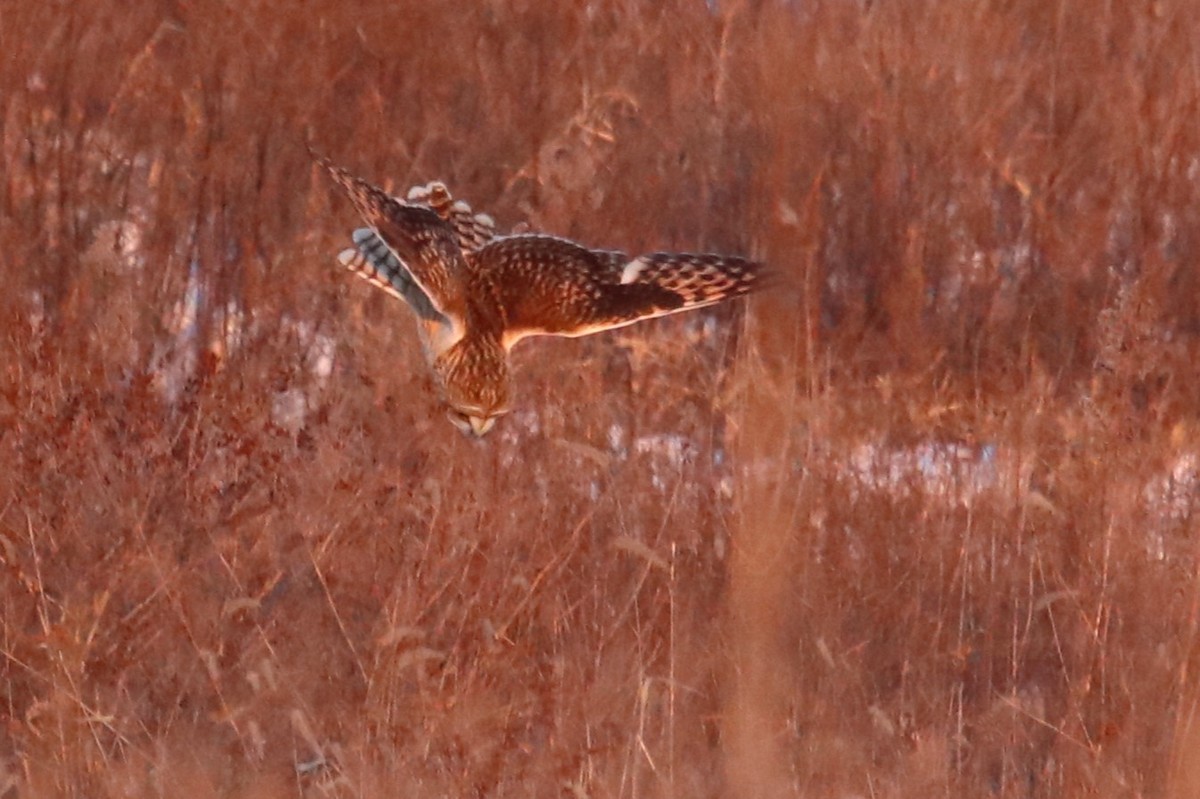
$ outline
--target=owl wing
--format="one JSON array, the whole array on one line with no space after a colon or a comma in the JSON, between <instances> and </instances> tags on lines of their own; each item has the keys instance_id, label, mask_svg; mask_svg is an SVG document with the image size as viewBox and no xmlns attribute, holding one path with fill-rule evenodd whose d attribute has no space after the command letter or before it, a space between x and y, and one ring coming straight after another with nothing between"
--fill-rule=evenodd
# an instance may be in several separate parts
<instances>
[{"instance_id":1,"label":"owl wing","mask_svg":"<svg viewBox=\"0 0 1200 799\"><path fill-rule=\"evenodd\" d=\"M387 258L381 263L373 254L378 252L377 247L365 237L361 243L356 236L356 244L364 258L365 271L359 270L352 255L348 265L372 282L408 300L423 295L434 312L445 318L459 331L463 329L466 303L464 280L466 269L463 251L454 228L429 207L397 200L371 184L330 163L327 159L319 158L319 162L344 191L369 226L369 230L382 244L398 265L411 277L413 287L407 287L399 271L387 272ZM423 311L414 304L419 315Z\"/></svg>"},{"instance_id":2,"label":"owl wing","mask_svg":"<svg viewBox=\"0 0 1200 799\"><path fill-rule=\"evenodd\" d=\"M422 320L448 325L449 321L434 306L426 293L419 287L408 269L371 228L359 228L351 235L355 247L344 250L337 256L341 264L372 284L405 301ZM453 200L445 186L438 181L421 186L413 186L402 203L423 205L432 209L453 228L464 254L479 249L496 236L495 223L489 215L474 213L468 204L460 200Z\"/></svg>"},{"instance_id":3,"label":"owl wing","mask_svg":"<svg viewBox=\"0 0 1200 799\"><path fill-rule=\"evenodd\" d=\"M352 235L354 247L342 251L338 257L339 262L348 269L377 287L405 301L422 320L449 325L449 321L438 309L417 283L409 270L387 246L381 238L370 228L358 228Z\"/></svg>"},{"instance_id":4,"label":"owl wing","mask_svg":"<svg viewBox=\"0 0 1200 799\"><path fill-rule=\"evenodd\" d=\"M591 250L564 239L534 235L498 237L469 257L472 267L491 284L503 308L504 344L508 349L523 338L535 335L583 336L628 325L642 320L708 305L752 291L761 273L760 265L743 258L713 255L654 253L631 259L621 252Z\"/></svg>"}]
</instances>

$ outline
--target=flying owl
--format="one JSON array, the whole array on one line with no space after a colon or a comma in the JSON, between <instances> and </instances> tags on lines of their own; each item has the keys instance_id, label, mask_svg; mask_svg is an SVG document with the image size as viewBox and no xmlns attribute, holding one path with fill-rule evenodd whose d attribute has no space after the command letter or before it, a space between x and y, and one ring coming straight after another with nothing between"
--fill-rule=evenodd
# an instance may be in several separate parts
<instances>
[{"instance_id":1,"label":"flying owl","mask_svg":"<svg viewBox=\"0 0 1200 799\"><path fill-rule=\"evenodd\" d=\"M482 438L511 407L509 352L523 338L540 335L577 337L625 326L641 320L705 306L747 293L759 286L765 274L762 265L744 258L711 254L653 253L631 258L622 252L590 249L565 239L543 234L498 235L493 220L455 199L439 181L411 189L404 200L392 196L321 157L316 159L342 188L368 226L352 233L354 247L339 254L339 262L371 283L406 301L417 316L423 349L452 422L467 435Z\"/></svg>"}]
</instances>

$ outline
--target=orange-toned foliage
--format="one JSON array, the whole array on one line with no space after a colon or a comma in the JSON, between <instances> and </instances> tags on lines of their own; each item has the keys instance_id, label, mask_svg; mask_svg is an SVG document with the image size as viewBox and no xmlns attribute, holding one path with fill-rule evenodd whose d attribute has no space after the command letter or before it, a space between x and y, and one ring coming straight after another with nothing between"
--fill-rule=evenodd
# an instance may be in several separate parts
<instances>
[{"instance_id":1,"label":"orange-toned foliage","mask_svg":"<svg viewBox=\"0 0 1200 799\"><path fill-rule=\"evenodd\" d=\"M459 2L61 4L0 1L0 706L0 796L321 795L1184 797L1199 791L1197 699L1200 256L1199 8L1188 0L1135 3L909 0L706 3ZM518 410L482 442L467 441L441 417L406 310L335 267L355 218L310 165L306 144L395 191L436 178L508 229L520 223L608 248L736 251L770 263L781 287L749 301L583 340L534 340L516 350Z\"/></svg>"}]
</instances>

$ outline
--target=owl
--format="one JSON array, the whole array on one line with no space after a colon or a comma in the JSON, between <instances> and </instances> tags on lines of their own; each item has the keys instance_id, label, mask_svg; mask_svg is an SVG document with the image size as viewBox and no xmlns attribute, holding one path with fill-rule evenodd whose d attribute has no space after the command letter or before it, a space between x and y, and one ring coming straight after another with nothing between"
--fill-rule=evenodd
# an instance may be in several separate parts
<instances>
[{"instance_id":1,"label":"owl","mask_svg":"<svg viewBox=\"0 0 1200 799\"><path fill-rule=\"evenodd\" d=\"M724 255L657 252L631 257L620 251L592 249L559 237L535 233L498 235L494 221L453 197L440 181L412 188L402 200L318 156L317 161L345 193L367 226L352 232L353 248L340 253L340 263L375 285L404 300L416 315L423 350L451 422L470 437L483 437L512 406L509 353L524 338L545 335L577 337L622 327L639 321L706 306L748 293L761 285L765 274L762 265L749 259Z\"/></svg>"}]
</instances>

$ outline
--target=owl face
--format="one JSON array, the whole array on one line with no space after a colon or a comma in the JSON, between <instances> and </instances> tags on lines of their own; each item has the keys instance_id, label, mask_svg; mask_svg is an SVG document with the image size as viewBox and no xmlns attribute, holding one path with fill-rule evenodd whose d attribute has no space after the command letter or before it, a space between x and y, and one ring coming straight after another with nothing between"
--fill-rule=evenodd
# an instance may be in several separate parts
<instances>
[{"instance_id":1,"label":"owl face","mask_svg":"<svg viewBox=\"0 0 1200 799\"><path fill-rule=\"evenodd\" d=\"M434 361L434 367L444 400L448 406L448 419L466 435L478 438L489 432L499 417L509 412L509 376L505 354L497 343L473 339L464 339Z\"/></svg>"}]
</instances>

